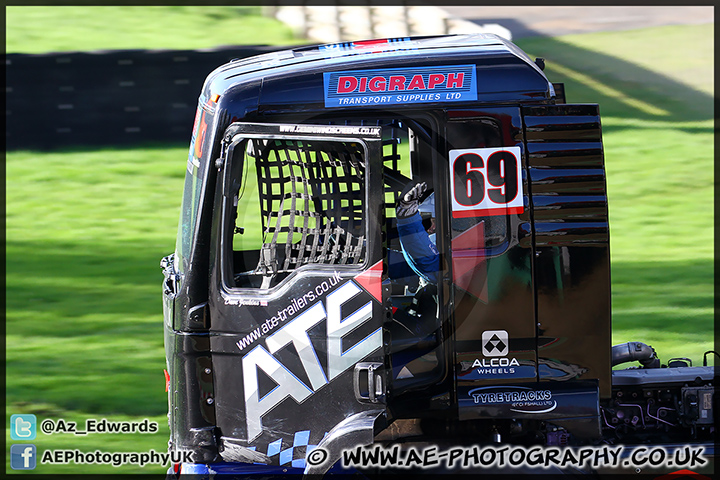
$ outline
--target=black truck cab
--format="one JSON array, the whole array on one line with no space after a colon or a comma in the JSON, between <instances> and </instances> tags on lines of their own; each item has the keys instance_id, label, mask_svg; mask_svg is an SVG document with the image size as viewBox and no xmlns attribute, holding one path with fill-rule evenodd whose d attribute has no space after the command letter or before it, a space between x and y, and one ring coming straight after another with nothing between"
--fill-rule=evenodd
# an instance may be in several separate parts
<instances>
[{"instance_id":1,"label":"black truck cab","mask_svg":"<svg viewBox=\"0 0 720 480\"><path fill-rule=\"evenodd\" d=\"M322 473L336 461L342 448L406 436L481 440L501 438L548 444L589 441L602 437L601 403L611 399L610 292L607 203L598 105L566 105L562 87L549 82L540 66L510 42L490 34L378 40L298 48L230 62L209 74L200 96L188 159L176 253L165 259L164 304L172 450L192 450L196 464L274 466ZM423 281L408 267L399 236L395 207L404 187L424 182L433 199L438 268L434 282ZM308 465L306 455L320 446L329 458L321 465Z\"/></svg>"}]
</instances>

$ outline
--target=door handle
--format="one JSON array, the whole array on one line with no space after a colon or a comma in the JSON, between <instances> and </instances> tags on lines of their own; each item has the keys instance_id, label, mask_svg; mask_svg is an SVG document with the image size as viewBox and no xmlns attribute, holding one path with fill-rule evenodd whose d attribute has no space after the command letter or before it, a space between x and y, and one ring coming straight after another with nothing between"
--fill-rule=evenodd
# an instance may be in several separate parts
<instances>
[{"instance_id":1,"label":"door handle","mask_svg":"<svg viewBox=\"0 0 720 480\"><path fill-rule=\"evenodd\" d=\"M377 403L384 402L385 398L383 379L381 372L383 367L383 363L367 362L360 362L355 365L353 376L353 386L355 395L357 400L363 403Z\"/></svg>"}]
</instances>

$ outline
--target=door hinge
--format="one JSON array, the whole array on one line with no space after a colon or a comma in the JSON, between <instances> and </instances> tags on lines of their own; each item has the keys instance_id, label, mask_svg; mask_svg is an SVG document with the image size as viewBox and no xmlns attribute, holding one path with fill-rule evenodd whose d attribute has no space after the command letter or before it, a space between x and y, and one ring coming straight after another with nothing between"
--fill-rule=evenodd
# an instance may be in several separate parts
<instances>
[{"instance_id":1,"label":"door hinge","mask_svg":"<svg viewBox=\"0 0 720 480\"><path fill-rule=\"evenodd\" d=\"M174 297L178 291L180 279L180 274L175 270L174 259L174 254L162 258L160 265L162 269L165 278L163 284L163 294L170 297Z\"/></svg>"}]
</instances>

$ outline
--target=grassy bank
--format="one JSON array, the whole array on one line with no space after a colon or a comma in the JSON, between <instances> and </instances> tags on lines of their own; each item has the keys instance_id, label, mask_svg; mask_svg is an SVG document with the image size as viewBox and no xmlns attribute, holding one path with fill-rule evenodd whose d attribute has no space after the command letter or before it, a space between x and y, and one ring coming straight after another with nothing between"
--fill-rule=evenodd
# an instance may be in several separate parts
<instances>
[{"instance_id":1,"label":"grassy bank","mask_svg":"<svg viewBox=\"0 0 720 480\"><path fill-rule=\"evenodd\" d=\"M602 118L609 203L613 300L613 342L641 341L652 345L664 361L674 357L689 357L698 365L705 351L713 348L713 211L714 205L713 24L695 26L672 26L626 31L519 40L517 44L530 55L544 57L547 65L545 72L553 82L565 82L568 103L599 103Z\"/></svg>"},{"instance_id":2,"label":"grassy bank","mask_svg":"<svg viewBox=\"0 0 720 480\"><path fill-rule=\"evenodd\" d=\"M262 7L236 6L12 6L6 8L6 52L11 53L34 53L115 49L196 49L209 48L221 45L280 45L305 43L294 35L291 29L280 21L262 15Z\"/></svg>"},{"instance_id":3,"label":"grassy bank","mask_svg":"<svg viewBox=\"0 0 720 480\"><path fill-rule=\"evenodd\" d=\"M173 251L186 154L186 147L140 149L74 151L41 154L16 152L7 155L7 415L32 412L41 418L64 419L83 423L86 418L105 418L116 421L149 418L159 424L159 433L142 435L100 434L84 436L38 434L37 449L77 448L83 451L167 451L167 399L164 389L164 360L159 259ZM89 472L163 472L163 466L133 467L71 466L41 465L36 471L42 473Z\"/></svg>"}]
</instances>

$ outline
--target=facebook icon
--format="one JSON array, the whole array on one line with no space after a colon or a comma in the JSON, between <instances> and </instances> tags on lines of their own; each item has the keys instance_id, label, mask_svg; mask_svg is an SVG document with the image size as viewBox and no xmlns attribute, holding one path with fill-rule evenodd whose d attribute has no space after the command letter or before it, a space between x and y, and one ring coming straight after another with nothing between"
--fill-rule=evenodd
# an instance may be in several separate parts
<instances>
[{"instance_id":1,"label":"facebook icon","mask_svg":"<svg viewBox=\"0 0 720 480\"><path fill-rule=\"evenodd\" d=\"M31 470L36 468L36 446L31 444L19 444L11 446L11 468L15 470Z\"/></svg>"}]
</instances>

